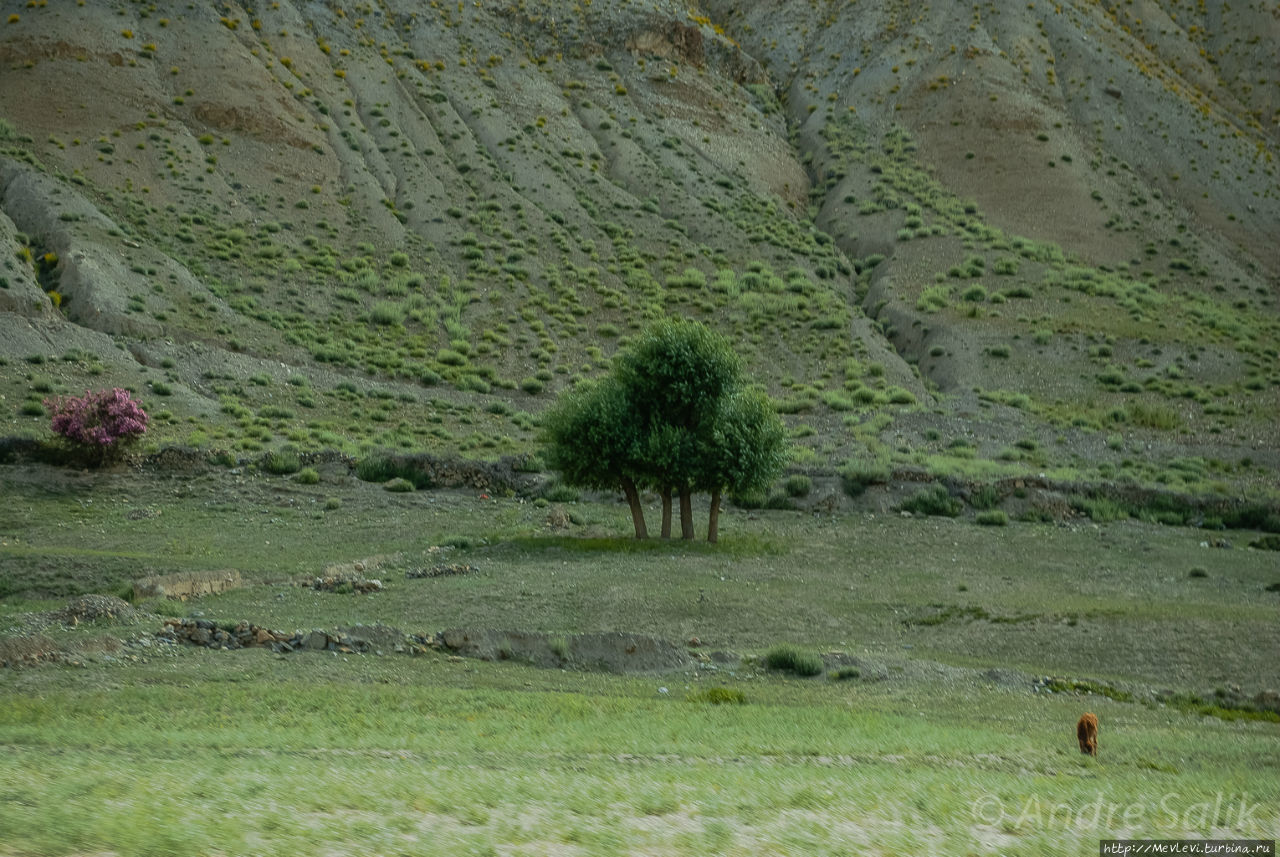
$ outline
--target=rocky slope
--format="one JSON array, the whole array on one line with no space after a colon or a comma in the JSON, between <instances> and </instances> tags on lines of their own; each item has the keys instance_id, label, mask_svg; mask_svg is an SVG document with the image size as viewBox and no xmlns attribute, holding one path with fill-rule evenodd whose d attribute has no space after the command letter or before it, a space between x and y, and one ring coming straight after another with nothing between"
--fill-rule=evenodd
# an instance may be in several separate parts
<instances>
[{"instance_id":1,"label":"rocky slope","mask_svg":"<svg viewBox=\"0 0 1280 857\"><path fill-rule=\"evenodd\" d=\"M1187 2L980 4L963 8L911 2L606 3L385 3L199 3L180 9L121 2L6 6L0 30L0 395L0 432L42 432L41 398L113 383L133 387L159 417L154 438L248 451L274 446L428 449L484 457L531 447L537 414L559 389L603 371L612 352L649 319L671 313L701 318L729 335L792 421L800 466L835 466L857 453L938 469L1048 470L1189 484L1275 482L1280 199L1276 175L1280 74L1270 48L1280 36L1275 4L1234 4L1228 13Z\"/></svg>"}]
</instances>

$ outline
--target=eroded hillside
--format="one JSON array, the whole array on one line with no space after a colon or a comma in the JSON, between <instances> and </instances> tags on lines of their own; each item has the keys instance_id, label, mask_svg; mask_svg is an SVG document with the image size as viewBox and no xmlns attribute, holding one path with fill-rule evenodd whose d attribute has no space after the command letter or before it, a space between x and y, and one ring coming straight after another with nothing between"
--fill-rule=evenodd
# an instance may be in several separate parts
<instances>
[{"instance_id":1,"label":"eroded hillside","mask_svg":"<svg viewBox=\"0 0 1280 857\"><path fill-rule=\"evenodd\" d=\"M132 386L161 417L154 439L250 451L272 446L424 449L487 456L532 449L537 414L560 389L603 371L619 343L661 314L692 315L727 333L790 419L798 464L830 467L857 453L938 469L1041 470L1186 483L1275 481L1280 195L1276 179L1278 75L1269 48L1280 36L1274 4L1251 3L1226 15L1186 3L983 4L938 10L924 3L707 3L701 9L652 0L626 3L339 3L6 5L0 32L0 240L6 248L0 299L6 434L43 430L41 397L111 383Z\"/></svg>"}]
</instances>

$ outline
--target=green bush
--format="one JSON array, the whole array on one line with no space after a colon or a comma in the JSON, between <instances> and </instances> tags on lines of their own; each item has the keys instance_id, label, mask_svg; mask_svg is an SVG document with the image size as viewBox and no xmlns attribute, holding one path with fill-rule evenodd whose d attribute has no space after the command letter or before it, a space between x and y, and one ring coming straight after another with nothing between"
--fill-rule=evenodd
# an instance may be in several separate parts
<instances>
[{"instance_id":1,"label":"green bush","mask_svg":"<svg viewBox=\"0 0 1280 857\"><path fill-rule=\"evenodd\" d=\"M1249 543L1250 548L1262 550L1280 551L1280 536L1274 535L1266 535Z\"/></svg>"},{"instance_id":2,"label":"green bush","mask_svg":"<svg viewBox=\"0 0 1280 857\"><path fill-rule=\"evenodd\" d=\"M309 467L301 470L295 477L295 481L301 484L313 485L320 482L320 476L317 470Z\"/></svg>"},{"instance_id":3,"label":"green bush","mask_svg":"<svg viewBox=\"0 0 1280 857\"><path fill-rule=\"evenodd\" d=\"M812 487L812 480L807 475L801 474L796 474L789 477L784 484L784 489L788 496L795 498L807 497L811 493Z\"/></svg>"},{"instance_id":4,"label":"green bush","mask_svg":"<svg viewBox=\"0 0 1280 857\"><path fill-rule=\"evenodd\" d=\"M407 479L400 477L395 477L385 483L383 487L387 491L395 493L406 493L415 491L414 484Z\"/></svg>"},{"instance_id":5,"label":"green bush","mask_svg":"<svg viewBox=\"0 0 1280 857\"><path fill-rule=\"evenodd\" d=\"M859 669L855 667L841 667L831 673L829 676L830 680L836 681L856 679L861 677L861 673Z\"/></svg>"},{"instance_id":6,"label":"green bush","mask_svg":"<svg viewBox=\"0 0 1280 857\"><path fill-rule=\"evenodd\" d=\"M993 509L981 512L976 516L976 521L979 525L988 526L1006 526L1009 520L1007 515L1004 511L996 509Z\"/></svg>"},{"instance_id":7,"label":"green bush","mask_svg":"<svg viewBox=\"0 0 1280 857\"><path fill-rule=\"evenodd\" d=\"M873 484L886 484L891 476L891 470L887 464L876 460L858 459L851 459L839 472L843 489L848 496L856 498L865 492L868 487Z\"/></svg>"},{"instance_id":8,"label":"green bush","mask_svg":"<svg viewBox=\"0 0 1280 857\"><path fill-rule=\"evenodd\" d=\"M952 497L944 486L935 484L920 490L910 497L900 506L900 510L918 514L952 517L958 517L963 507L962 501Z\"/></svg>"},{"instance_id":9,"label":"green bush","mask_svg":"<svg viewBox=\"0 0 1280 857\"><path fill-rule=\"evenodd\" d=\"M998 489L993 485L988 484L983 486L973 493L970 499L970 503L975 509L982 510L992 509L999 504L1001 498Z\"/></svg>"},{"instance_id":10,"label":"green bush","mask_svg":"<svg viewBox=\"0 0 1280 857\"><path fill-rule=\"evenodd\" d=\"M284 475L296 473L301 469L302 465L297 453L288 449L272 451L266 454L260 462L260 466L264 471L276 475Z\"/></svg>"},{"instance_id":11,"label":"green bush","mask_svg":"<svg viewBox=\"0 0 1280 857\"><path fill-rule=\"evenodd\" d=\"M579 498L579 492L573 488L557 481L553 481L544 486L542 492L542 497L553 503L576 502Z\"/></svg>"},{"instance_id":12,"label":"green bush","mask_svg":"<svg viewBox=\"0 0 1280 857\"><path fill-rule=\"evenodd\" d=\"M405 310L400 304L389 301L380 301L373 306L370 315L370 320L375 324L382 326L394 326L402 324L405 318Z\"/></svg>"},{"instance_id":13,"label":"green bush","mask_svg":"<svg viewBox=\"0 0 1280 857\"><path fill-rule=\"evenodd\" d=\"M519 383L522 390L530 395L537 395L543 391L544 387L544 383L538 378L530 376L525 378Z\"/></svg>"},{"instance_id":14,"label":"green bush","mask_svg":"<svg viewBox=\"0 0 1280 857\"><path fill-rule=\"evenodd\" d=\"M1159 430L1171 430L1179 427L1182 421L1177 412L1171 408L1157 404L1147 405L1141 402L1131 402L1127 408L1129 419L1134 425Z\"/></svg>"},{"instance_id":15,"label":"green bush","mask_svg":"<svg viewBox=\"0 0 1280 857\"><path fill-rule=\"evenodd\" d=\"M398 468L391 457L383 455L371 455L358 461L356 465L356 475L358 479L368 482L384 483L398 475Z\"/></svg>"},{"instance_id":16,"label":"green bush","mask_svg":"<svg viewBox=\"0 0 1280 857\"><path fill-rule=\"evenodd\" d=\"M799 676L806 677L818 675L823 672L824 666L820 654L803 650L789 644L780 644L770 649L766 654L764 660L765 666L771 669L788 672Z\"/></svg>"},{"instance_id":17,"label":"green bush","mask_svg":"<svg viewBox=\"0 0 1280 857\"><path fill-rule=\"evenodd\" d=\"M1129 516L1128 510L1119 504L1112 501L1100 498L1077 498L1071 502L1075 508L1086 513L1092 521L1099 523L1126 520Z\"/></svg>"}]
</instances>

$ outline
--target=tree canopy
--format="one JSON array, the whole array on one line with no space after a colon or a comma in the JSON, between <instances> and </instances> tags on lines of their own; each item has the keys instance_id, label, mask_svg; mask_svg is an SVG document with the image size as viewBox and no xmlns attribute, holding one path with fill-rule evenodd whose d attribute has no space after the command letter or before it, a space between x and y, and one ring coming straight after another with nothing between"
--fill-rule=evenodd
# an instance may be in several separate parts
<instances>
[{"instance_id":1,"label":"tree canopy","mask_svg":"<svg viewBox=\"0 0 1280 857\"><path fill-rule=\"evenodd\" d=\"M638 490L653 489L664 498L663 537L670 536L671 494L679 495L682 537L693 538L691 492L708 491L712 498L707 540L717 540L719 501L724 492L750 493L764 490L780 471L785 455L785 430L765 394L745 386L740 361L726 340L695 321L663 320L648 328L631 347L617 357L609 377L566 394L549 412L543 421L548 463L568 484L589 488L621 488L628 498L638 539L648 536Z\"/></svg>"}]
</instances>

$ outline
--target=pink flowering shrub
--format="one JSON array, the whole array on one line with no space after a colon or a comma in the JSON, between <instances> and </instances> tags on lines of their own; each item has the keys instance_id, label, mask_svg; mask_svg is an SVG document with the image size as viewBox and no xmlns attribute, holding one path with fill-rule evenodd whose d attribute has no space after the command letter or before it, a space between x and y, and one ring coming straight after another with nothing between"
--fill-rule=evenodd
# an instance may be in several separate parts
<instances>
[{"instance_id":1,"label":"pink flowering shrub","mask_svg":"<svg viewBox=\"0 0 1280 857\"><path fill-rule=\"evenodd\" d=\"M87 390L85 396L44 400L44 404L53 413L51 429L79 450L100 461L115 456L147 430L149 417L125 389L115 388L108 391L91 392Z\"/></svg>"}]
</instances>

